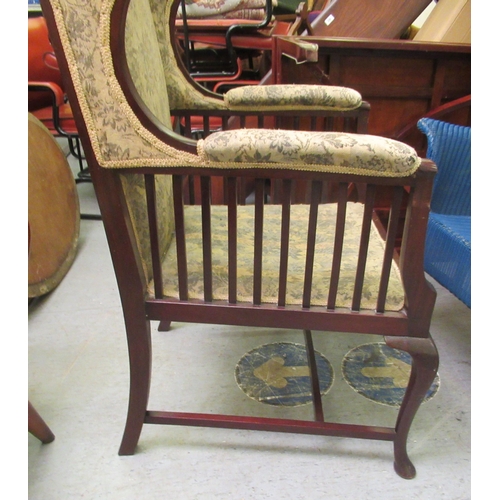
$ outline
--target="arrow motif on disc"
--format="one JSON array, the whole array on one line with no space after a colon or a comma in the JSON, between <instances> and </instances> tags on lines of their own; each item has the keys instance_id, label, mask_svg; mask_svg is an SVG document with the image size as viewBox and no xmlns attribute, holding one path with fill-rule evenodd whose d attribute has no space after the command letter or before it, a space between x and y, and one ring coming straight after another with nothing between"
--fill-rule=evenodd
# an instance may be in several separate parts
<instances>
[{"instance_id":1,"label":"arrow motif on disc","mask_svg":"<svg viewBox=\"0 0 500 500\"><path fill-rule=\"evenodd\" d=\"M287 378L298 377L310 377L310 371L308 366L284 366L285 361L281 356L276 356L271 358L260 366L254 369L253 374L268 385L277 388L281 389L287 386L288 383Z\"/></svg>"},{"instance_id":2,"label":"arrow motif on disc","mask_svg":"<svg viewBox=\"0 0 500 500\"><path fill-rule=\"evenodd\" d=\"M407 387L411 366L403 361L393 357L389 357L387 361L387 366L383 367L366 367L361 370L361 372L364 376L369 377L392 378L395 386L399 388L403 388Z\"/></svg>"}]
</instances>

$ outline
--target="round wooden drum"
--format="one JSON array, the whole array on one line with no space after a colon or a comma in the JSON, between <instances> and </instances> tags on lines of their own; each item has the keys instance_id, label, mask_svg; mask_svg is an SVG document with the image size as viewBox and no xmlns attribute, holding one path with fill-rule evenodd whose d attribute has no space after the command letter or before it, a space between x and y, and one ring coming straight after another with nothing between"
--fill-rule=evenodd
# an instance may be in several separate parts
<instances>
[{"instance_id":1,"label":"round wooden drum","mask_svg":"<svg viewBox=\"0 0 500 500\"><path fill-rule=\"evenodd\" d=\"M65 156L59 145L46 127L34 116L28 113L28 201L29 205L28 210L30 234L30 245L28 273L28 297L32 298L46 294L55 288L67 273L75 258L80 228L80 210L75 181L72 172Z\"/></svg>"}]
</instances>

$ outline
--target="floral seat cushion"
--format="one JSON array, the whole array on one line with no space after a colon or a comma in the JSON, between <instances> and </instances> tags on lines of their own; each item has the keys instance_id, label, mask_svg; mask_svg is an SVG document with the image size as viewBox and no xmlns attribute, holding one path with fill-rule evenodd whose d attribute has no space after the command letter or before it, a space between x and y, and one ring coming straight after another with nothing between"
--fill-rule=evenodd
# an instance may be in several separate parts
<instances>
[{"instance_id":1,"label":"floral seat cushion","mask_svg":"<svg viewBox=\"0 0 500 500\"><path fill-rule=\"evenodd\" d=\"M337 204L321 204L319 208L318 225L313 276L311 305L326 306L331 272ZM264 228L262 290L262 303L276 304L278 297L281 221L281 205L264 205ZM301 305L304 280L306 245L304 236L307 232L309 213L309 205L292 205L290 236L290 246L287 283L287 305ZM363 205L355 203L348 203L346 225L342 257L342 269L339 282L336 306L350 308L352 301L360 240ZM254 206L238 206L237 302L253 303L253 274ZM227 206L212 206L212 244L213 290L214 300L228 301L228 247ZM185 222L189 293L189 298L203 300L203 273L201 211L200 206L185 206ZM363 309L375 309L381 274L384 244L376 228L372 225L361 305ZM172 242L163 263L164 296L178 299L178 285L175 242ZM404 293L398 268L393 263L390 279L386 306L387 310L400 310L404 302ZM149 292L154 295L152 283Z\"/></svg>"},{"instance_id":2,"label":"floral seat cushion","mask_svg":"<svg viewBox=\"0 0 500 500\"><path fill-rule=\"evenodd\" d=\"M317 109L342 110L352 110L358 108L362 103L361 94L351 88L325 85L304 85L282 84L280 85L268 85L246 86L234 88L228 91L224 96L225 103L229 109L244 109L253 108L265 110L274 109L310 109L312 105Z\"/></svg>"}]
</instances>

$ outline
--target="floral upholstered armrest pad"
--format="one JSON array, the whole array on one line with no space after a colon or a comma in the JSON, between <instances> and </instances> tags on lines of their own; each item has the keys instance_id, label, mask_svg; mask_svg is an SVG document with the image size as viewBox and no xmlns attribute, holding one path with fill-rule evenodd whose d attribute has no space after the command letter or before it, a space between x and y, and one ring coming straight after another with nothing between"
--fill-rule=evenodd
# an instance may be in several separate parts
<instances>
[{"instance_id":1,"label":"floral upholstered armrest pad","mask_svg":"<svg viewBox=\"0 0 500 500\"><path fill-rule=\"evenodd\" d=\"M324 85L303 85L284 84L280 85L265 85L245 86L229 90L224 96L224 100L229 109L283 109L307 109L314 108L319 109L342 110L346 111L358 108L362 102L362 97L360 93L350 88Z\"/></svg>"},{"instance_id":2,"label":"floral upholstered armrest pad","mask_svg":"<svg viewBox=\"0 0 500 500\"><path fill-rule=\"evenodd\" d=\"M263 167L267 166L297 170L303 170L394 177L410 175L417 170L420 164L420 159L413 148L401 142L377 136L337 132L316 132L262 129L239 129L213 133L205 139L198 142L198 151L203 161L224 164L238 164L238 167Z\"/></svg>"}]
</instances>

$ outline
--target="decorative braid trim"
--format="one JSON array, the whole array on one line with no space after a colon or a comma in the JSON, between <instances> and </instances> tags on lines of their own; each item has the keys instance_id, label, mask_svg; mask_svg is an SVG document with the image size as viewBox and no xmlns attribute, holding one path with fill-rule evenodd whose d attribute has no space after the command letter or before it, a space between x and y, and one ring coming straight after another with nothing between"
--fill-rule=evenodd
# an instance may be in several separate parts
<instances>
[{"instance_id":1,"label":"decorative braid trim","mask_svg":"<svg viewBox=\"0 0 500 500\"><path fill-rule=\"evenodd\" d=\"M114 73L110 47L110 16L115 0L103 0L100 12L99 29L100 50L103 66L111 93L123 113L138 136L158 151L167 155L163 157L158 157L119 159L106 159L102 153L98 131L82 84L75 55L73 51L69 35L67 30L62 7L59 0L52 0L54 16L56 22L74 86L94 153L99 165L104 168L131 168L141 166L201 166L199 157L176 149L167 145L142 126L140 122L128 104Z\"/></svg>"},{"instance_id":2,"label":"decorative braid trim","mask_svg":"<svg viewBox=\"0 0 500 500\"><path fill-rule=\"evenodd\" d=\"M163 161L162 165L183 165L181 166L193 165L200 166L200 159L196 156L176 149L166 144L149 131L142 125L129 105L118 81L115 76L110 46L110 21L111 11L114 4L115 0L103 0L101 11L99 26L99 31L100 49L104 70L107 77L111 93L117 102L122 112L138 135L148 143L158 150L168 155Z\"/></svg>"},{"instance_id":3,"label":"decorative braid trim","mask_svg":"<svg viewBox=\"0 0 500 500\"><path fill-rule=\"evenodd\" d=\"M71 76L71 79L76 93L85 122L88 134L96 157L99 163L102 164L102 159L98 145L99 144L95 127L89 126L92 122L92 117L90 109L83 90L74 53L72 49L65 23L62 8L58 0L52 0L51 3L55 20Z\"/></svg>"}]
</instances>

